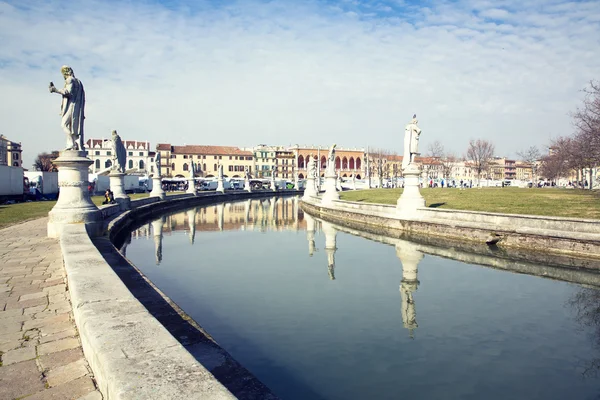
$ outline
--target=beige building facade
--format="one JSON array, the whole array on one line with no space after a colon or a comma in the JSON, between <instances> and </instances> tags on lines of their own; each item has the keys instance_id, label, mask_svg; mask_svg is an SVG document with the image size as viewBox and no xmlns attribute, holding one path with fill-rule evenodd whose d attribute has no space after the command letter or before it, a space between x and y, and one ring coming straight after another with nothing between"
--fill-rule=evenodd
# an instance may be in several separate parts
<instances>
[{"instance_id":1,"label":"beige building facade","mask_svg":"<svg viewBox=\"0 0 600 400\"><path fill-rule=\"evenodd\" d=\"M218 175L218 166L223 164L223 173L225 177L244 177L245 168L248 167L250 173L253 177L254 171L254 156L252 152L241 149L237 147L227 146L188 145L178 146L163 143L157 145L157 152L160 152L161 160L161 174L165 177L179 177L188 178L190 175L190 170L193 162L196 172L195 177L214 177Z\"/></svg>"},{"instance_id":2,"label":"beige building facade","mask_svg":"<svg viewBox=\"0 0 600 400\"><path fill-rule=\"evenodd\" d=\"M22 167L22 147L20 142L15 142L10 140L4 136L0 134L0 165L4 165L16 167Z\"/></svg>"}]
</instances>

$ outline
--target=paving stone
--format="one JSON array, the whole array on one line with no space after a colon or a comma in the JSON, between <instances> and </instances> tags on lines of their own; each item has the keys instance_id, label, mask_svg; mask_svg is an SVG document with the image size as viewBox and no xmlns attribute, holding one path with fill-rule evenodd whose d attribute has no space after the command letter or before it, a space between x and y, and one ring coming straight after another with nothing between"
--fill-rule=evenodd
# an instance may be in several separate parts
<instances>
[{"instance_id":1,"label":"paving stone","mask_svg":"<svg viewBox=\"0 0 600 400\"><path fill-rule=\"evenodd\" d=\"M38 358L41 365L44 370L51 370L64 365L71 363L80 359L85 358L81 348L74 348L72 349L66 350L46 355L42 355Z\"/></svg>"},{"instance_id":2,"label":"paving stone","mask_svg":"<svg viewBox=\"0 0 600 400\"><path fill-rule=\"evenodd\" d=\"M88 394L76 400L102 400L103 398L102 394L97 390L96 391L88 393Z\"/></svg>"},{"instance_id":3,"label":"paving stone","mask_svg":"<svg viewBox=\"0 0 600 400\"><path fill-rule=\"evenodd\" d=\"M40 286L41 288L50 287L62 284L65 284L64 279L60 278L56 279L53 279L47 280L44 282L40 284Z\"/></svg>"},{"instance_id":4,"label":"paving stone","mask_svg":"<svg viewBox=\"0 0 600 400\"><path fill-rule=\"evenodd\" d=\"M36 352L35 347L26 347L24 348L20 348L9 351L2 355L2 359L3 365L8 365L18 363L22 361L30 360L36 358Z\"/></svg>"},{"instance_id":5,"label":"paving stone","mask_svg":"<svg viewBox=\"0 0 600 400\"><path fill-rule=\"evenodd\" d=\"M39 298L44 298L48 295L46 293L42 292L36 292L34 293L27 294L20 296L19 302L20 301L21 301Z\"/></svg>"},{"instance_id":6,"label":"paving stone","mask_svg":"<svg viewBox=\"0 0 600 400\"><path fill-rule=\"evenodd\" d=\"M43 288L42 290L50 295L59 294L64 293L66 290L66 285L64 284L59 284L61 285L57 285Z\"/></svg>"},{"instance_id":7,"label":"paving stone","mask_svg":"<svg viewBox=\"0 0 600 400\"><path fill-rule=\"evenodd\" d=\"M56 368L51 370L46 373L46 381L50 387L54 387L76 379L88 374L89 373L85 359L81 359L76 361Z\"/></svg>"},{"instance_id":8,"label":"paving stone","mask_svg":"<svg viewBox=\"0 0 600 400\"><path fill-rule=\"evenodd\" d=\"M28 395L37 393L45 389L45 385L37 366L35 360L33 360L7 366L0 367L0 399L16 399Z\"/></svg>"},{"instance_id":9,"label":"paving stone","mask_svg":"<svg viewBox=\"0 0 600 400\"><path fill-rule=\"evenodd\" d=\"M22 339L23 335L23 332L19 331L7 334L0 334L0 343L7 343L13 341Z\"/></svg>"},{"instance_id":10,"label":"paving stone","mask_svg":"<svg viewBox=\"0 0 600 400\"><path fill-rule=\"evenodd\" d=\"M72 321L65 321L67 322L63 322L45 326L40 327L41 332L43 337L44 336L45 336L61 332L71 328L75 325Z\"/></svg>"},{"instance_id":11,"label":"paving stone","mask_svg":"<svg viewBox=\"0 0 600 400\"><path fill-rule=\"evenodd\" d=\"M86 376L66 383L53 388L48 389L26 398L26 400L55 400L76 399L96 390L95 386L90 377Z\"/></svg>"},{"instance_id":12,"label":"paving stone","mask_svg":"<svg viewBox=\"0 0 600 400\"><path fill-rule=\"evenodd\" d=\"M16 302L7 302L5 307L5 311L6 310L21 308L25 308L48 304L48 300L47 297L43 297L45 298L40 298L28 300L20 302L14 301Z\"/></svg>"},{"instance_id":13,"label":"paving stone","mask_svg":"<svg viewBox=\"0 0 600 400\"><path fill-rule=\"evenodd\" d=\"M59 340L70 337L74 337L77 336L77 332L75 328L75 327L72 328L52 335L44 336L40 337L40 343L42 344L50 342Z\"/></svg>"},{"instance_id":14,"label":"paving stone","mask_svg":"<svg viewBox=\"0 0 600 400\"><path fill-rule=\"evenodd\" d=\"M11 318L17 316L23 315L23 309L16 309L12 310L4 311L0 312L0 323L2 323L5 318Z\"/></svg>"},{"instance_id":15,"label":"paving stone","mask_svg":"<svg viewBox=\"0 0 600 400\"><path fill-rule=\"evenodd\" d=\"M46 305L42 305L33 307L25 308L24 311L24 315L31 315L39 313L44 311L47 307Z\"/></svg>"},{"instance_id":16,"label":"paving stone","mask_svg":"<svg viewBox=\"0 0 600 400\"><path fill-rule=\"evenodd\" d=\"M46 318L35 319L26 321L23 324L23 329L28 330L34 328L38 328L51 325L58 323L64 322L70 320L70 313L65 313L63 314L50 316Z\"/></svg>"},{"instance_id":17,"label":"paving stone","mask_svg":"<svg viewBox=\"0 0 600 400\"><path fill-rule=\"evenodd\" d=\"M21 347L21 340L13 340L13 341L2 343L0 343L0 351L4 353L9 352L7 351L12 350Z\"/></svg>"},{"instance_id":18,"label":"paving stone","mask_svg":"<svg viewBox=\"0 0 600 400\"><path fill-rule=\"evenodd\" d=\"M3 323L0 325L0 335L17 332L21 331L22 323L20 322Z\"/></svg>"},{"instance_id":19,"label":"paving stone","mask_svg":"<svg viewBox=\"0 0 600 400\"><path fill-rule=\"evenodd\" d=\"M43 355L79 347L80 345L78 338L67 338L56 341L42 344L38 347L38 354Z\"/></svg>"}]
</instances>

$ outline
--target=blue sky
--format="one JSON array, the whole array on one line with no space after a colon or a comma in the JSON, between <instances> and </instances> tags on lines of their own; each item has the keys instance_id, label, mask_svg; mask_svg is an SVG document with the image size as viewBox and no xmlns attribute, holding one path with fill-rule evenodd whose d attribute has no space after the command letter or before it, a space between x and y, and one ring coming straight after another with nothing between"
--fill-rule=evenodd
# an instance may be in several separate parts
<instances>
[{"instance_id":1,"label":"blue sky","mask_svg":"<svg viewBox=\"0 0 600 400\"><path fill-rule=\"evenodd\" d=\"M469 139L485 138L495 143L498 155L514 156L516 151L532 145L544 146L552 138L573 132L569 114L579 103L588 80L600 78L600 2L473 0L417 2L401 1L223 1L219 2L179 1L18 1L0 2L0 83L3 90L0 133L23 143L27 167L38 152L60 148L64 142L58 116L60 98L47 92L48 81L61 85L60 66L68 63L85 85L87 96L86 138L109 137L112 129L117 129L123 138L180 144L212 144L250 146L260 143L329 145L334 142L347 147L384 147L401 152L403 127L416 112L422 128L422 152L436 139L457 156L464 155Z\"/></svg>"}]
</instances>

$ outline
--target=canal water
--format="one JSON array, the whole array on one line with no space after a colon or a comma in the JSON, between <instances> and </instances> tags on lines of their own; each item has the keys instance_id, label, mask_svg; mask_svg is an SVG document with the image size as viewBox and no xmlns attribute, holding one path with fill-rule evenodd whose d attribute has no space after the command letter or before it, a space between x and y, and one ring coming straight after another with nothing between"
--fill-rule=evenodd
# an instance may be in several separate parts
<instances>
[{"instance_id":1,"label":"canal water","mask_svg":"<svg viewBox=\"0 0 600 400\"><path fill-rule=\"evenodd\" d=\"M157 286L214 337L219 344L283 399L600 399L600 381L596 373L600 363L600 293L592 287L499 270L434 255L413 242L394 239L361 237L301 212L296 198L272 198L196 208L159 218L132 232L132 239L125 249L126 256Z\"/></svg>"}]
</instances>

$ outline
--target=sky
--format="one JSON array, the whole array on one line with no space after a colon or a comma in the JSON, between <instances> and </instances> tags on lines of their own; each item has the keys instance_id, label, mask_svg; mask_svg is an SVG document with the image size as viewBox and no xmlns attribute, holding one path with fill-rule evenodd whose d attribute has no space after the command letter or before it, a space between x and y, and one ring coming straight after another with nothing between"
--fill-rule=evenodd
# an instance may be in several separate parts
<instances>
[{"instance_id":1,"label":"sky","mask_svg":"<svg viewBox=\"0 0 600 400\"><path fill-rule=\"evenodd\" d=\"M47 92L50 80L62 87L61 65L70 65L86 89L85 138L109 138L113 128L126 140L148 140L155 143L251 146L259 144L308 145L385 148L402 153L404 127L416 112L422 132L420 149L423 154L432 142L439 140L450 154L464 156L470 139L485 139L494 143L497 156L515 157L517 152L535 144L542 150L552 138L573 133L570 114L581 102L588 81L600 78L600 1L508 0L434 0L425 2L394 0L273 0L176 1L130 0L114 1L0 0L0 83L2 103L0 110L0 133L23 144L24 167L30 167L37 153L63 148L65 140L60 124L60 96Z\"/></svg>"}]
</instances>

